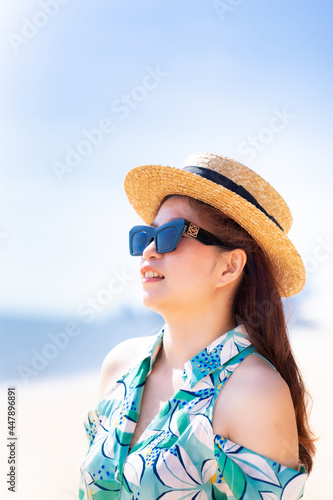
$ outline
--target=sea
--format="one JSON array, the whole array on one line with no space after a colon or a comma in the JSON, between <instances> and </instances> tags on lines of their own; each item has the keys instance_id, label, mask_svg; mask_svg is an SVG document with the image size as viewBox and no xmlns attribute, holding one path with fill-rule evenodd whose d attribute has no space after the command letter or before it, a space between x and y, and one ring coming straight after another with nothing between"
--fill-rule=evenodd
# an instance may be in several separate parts
<instances>
[{"instance_id":1,"label":"sea","mask_svg":"<svg viewBox=\"0 0 333 500\"><path fill-rule=\"evenodd\" d=\"M114 315L97 317L89 322L83 319L58 316L11 314L0 314L0 383L13 384L40 381L49 377L61 377L100 369L103 360L107 354L115 345L128 338L152 335L158 332L165 322L162 317L148 310L137 311L124 307Z\"/></svg>"}]
</instances>

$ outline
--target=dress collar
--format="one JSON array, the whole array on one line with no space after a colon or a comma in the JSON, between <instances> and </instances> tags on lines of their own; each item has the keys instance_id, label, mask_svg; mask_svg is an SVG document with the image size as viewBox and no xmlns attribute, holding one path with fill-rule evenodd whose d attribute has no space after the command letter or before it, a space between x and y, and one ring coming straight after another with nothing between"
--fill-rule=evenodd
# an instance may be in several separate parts
<instances>
[{"instance_id":1,"label":"dress collar","mask_svg":"<svg viewBox=\"0 0 333 500\"><path fill-rule=\"evenodd\" d=\"M232 359L251 345L249 338L243 325L240 325L224 334L215 340L199 353L186 362L184 366L183 379L187 386L194 387L198 382L218 368L222 367L230 363ZM166 327L165 325L156 337L155 340L149 349L145 358L150 358L150 363L148 375L151 371L155 360L163 342L163 338Z\"/></svg>"}]
</instances>

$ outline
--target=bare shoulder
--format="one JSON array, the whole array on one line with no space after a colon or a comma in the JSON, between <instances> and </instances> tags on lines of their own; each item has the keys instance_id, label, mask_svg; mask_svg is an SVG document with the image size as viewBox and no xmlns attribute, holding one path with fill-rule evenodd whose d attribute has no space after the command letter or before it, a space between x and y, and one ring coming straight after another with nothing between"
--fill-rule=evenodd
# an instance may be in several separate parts
<instances>
[{"instance_id":1,"label":"bare shoulder","mask_svg":"<svg viewBox=\"0 0 333 500\"><path fill-rule=\"evenodd\" d=\"M136 365L140 361L147 350L152 343L154 338L153 336L148 336L144 337L140 337L128 339L115 346L107 355L104 360L102 366L100 378L100 398L102 398L115 382L132 367Z\"/></svg>"},{"instance_id":2,"label":"bare shoulder","mask_svg":"<svg viewBox=\"0 0 333 500\"><path fill-rule=\"evenodd\" d=\"M294 408L289 388L287 384L277 371L265 360L255 355L249 355L237 368L223 388L217 400L215 407L213 424L215 433L223 436L236 443L241 445L291 468L297 468L298 460L298 436Z\"/></svg>"}]
</instances>

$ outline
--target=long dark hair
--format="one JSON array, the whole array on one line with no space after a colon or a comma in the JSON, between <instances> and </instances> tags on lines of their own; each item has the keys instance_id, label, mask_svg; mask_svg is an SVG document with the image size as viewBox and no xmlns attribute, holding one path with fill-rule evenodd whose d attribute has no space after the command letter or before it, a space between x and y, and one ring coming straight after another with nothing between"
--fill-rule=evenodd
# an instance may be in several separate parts
<instances>
[{"instance_id":1,"label":"long dark hair","mask_svg":"<svg viewBox=\"0 0 333 500\"><path fill-rule=\"evenodd\" d=\"M210 205L192 198L188 198L190 205L209 225L208 229L220 238L235 247L243 249L247 255L247 262L235 296L233 310L235 324L243 324L256 350L274 365L289 387L295 411L298 433L300 461L310 473L313 465L313 458L315 453L314 436L309 427L307 408L309 397L300 371L295 360L287 333L287 328L283 305L274 277L270 263L257 243L238 223Z\"/></svg>"}]
</instances>

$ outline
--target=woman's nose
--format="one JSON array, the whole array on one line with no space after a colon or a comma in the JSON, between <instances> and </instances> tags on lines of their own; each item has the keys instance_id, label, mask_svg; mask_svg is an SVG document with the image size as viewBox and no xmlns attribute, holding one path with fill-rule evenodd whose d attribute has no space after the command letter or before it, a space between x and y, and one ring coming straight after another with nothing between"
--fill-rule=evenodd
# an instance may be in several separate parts
<instances>
[{"instance_id":1,"label":"woman's nose","mask_svg":"<svg viewBox=\"0 0 333 500\"><path fill-rule=\"evenodd\" d=\"M152 258L158 258L162 255L158 253L157 253L154 239L152 239L152 240L143 251L143 252L142 256L144 260L148 260Z\"/></svg>"}]
</instances>

